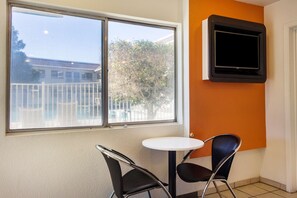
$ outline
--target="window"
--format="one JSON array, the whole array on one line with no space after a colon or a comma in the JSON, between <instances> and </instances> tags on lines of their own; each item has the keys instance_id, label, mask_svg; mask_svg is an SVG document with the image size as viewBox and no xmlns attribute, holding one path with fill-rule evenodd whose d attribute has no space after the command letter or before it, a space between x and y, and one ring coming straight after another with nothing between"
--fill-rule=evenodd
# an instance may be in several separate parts
<instances>
[{"instance_id":1,"label":"window","mask_svg":"<svg viewBox=\"0 0 297 198\"><path fill-rule=\"evenodd\" d=\"M53 79L57 79L58 77L58 71L54 70L52 71L51 72L51 78Z\"/></svg>"},{"instance_id":2,"label":"window","mask_svg":"<svg viewBox=\"0 0 297 198\"><path fill-rule=\"evenodd\" d=\"M175 86L174 40L174 30L151 26L111 21L109 24L109 39L108 43L109 55L108 64L109 62L109 93L109 122L132 122L145 121L168 120L174 120L175 98ZM125 33L119 34L120 30L125 30Z\"/></svg>"},{"instance_id":3,"label":"window","mask_svg":"<svg viewBox=\"0 0 297 198\"><path fill-rule=\"evenodd\" d=\"M72 72L66 72L65 74L66 78L66 82L72 82Z\"/></svg>"},{"instance_id":4,"label":"window","mask_svg":"<svg viewBox=\"0 0 297 198\"><path fill-rule=\"evenodd\" d=\"M85 80L92 80L92 73L83 73L82 75L82 79Z\"/></svg>"},{"instance_id":5,"label":"window","mask_svg":"<svg viewBox=\"0 0 297 198\"><path fill-rule=\"evenodd\" d=\"M32 71L34 76L34 72L36 76L37 74L41 80L45 78L45 70L36 70L34 71L35 70Z\"/></svg>"},{"instance_id":6,"label":"window","mask_svg":"<svg viewBox=\"0 0 297 198\"><path fill-rule=\"evenodd\" d=\"M41 78L45 78L45 70L39 70L40 79Z\"/></svg>"},{"instance_id":7,"label":"window","mask_svg":"<svg viewBox=\"0 0 297 198\"><path fill-rule=\"evenodd\" d=\"M74 72L73 74L74 78L74 82L79 82L80 80L80 73L78 72Z\"/></svg>"},{"instance_id":8,"label":"window","mask_svg":"<svg viewBox=\"0 0 297 198\"><path fill-rule=\"evenodd\" d=\"M37 10L17 7L12 7L11 14L11 30L10 34L11 38L10 53L11 57L10 70L10 116L9 126L10 130L34 128L71 127L84 126L102 126L102 107L94 102L102 104L100 92L102 84L98 81L93 81L85 80L83 84L79 82L80 71L88 70L92 70L102 66L101 62L102 44L102 20L84 17L66 15L57 13L46 12ZM51 75L42 85L39 75L34 75L33 71L41 68ZM74 72L74 82L69 82L70 72Z\"/></svg>"},{"instance_id":9,"label":"window","mask_svg":"<svg viewBox=\"0 0 297 198\"><path fill-rule=\"evenodd\" d=\"M175 94L175 28L124 21L118 21L103 17L71 15L60 12L43 11L36 8L26 8L11 6L10 56L9 97L9 131L19 131L27 129L33 129L79 127L105 127L109 125L148 123L175 121ZM103 28L108 27L108 32ZM105 35L108 40L104 39ZM108 46L105 50L104 46Z\"/></svg>"},{"instance_id":10,"label":"window","mask_svg":"<svg viewBox=\"0 0 297 198\"><path fill-rule=\"evenodd\" d=\"M64 72L58 72L58 79L63 79L64 77Z\"/></svg>"},{"instance_id":11,"label":"window","mask_svg":"<svg viewBox=\"0 0 297 198\"><path fill-rule=\"evenodd\" d=\"M59 71L55 70L52 70L51 73L51 78L54 79L63 79L64 77L64 72Z\"/></svg>"}]
</instances>

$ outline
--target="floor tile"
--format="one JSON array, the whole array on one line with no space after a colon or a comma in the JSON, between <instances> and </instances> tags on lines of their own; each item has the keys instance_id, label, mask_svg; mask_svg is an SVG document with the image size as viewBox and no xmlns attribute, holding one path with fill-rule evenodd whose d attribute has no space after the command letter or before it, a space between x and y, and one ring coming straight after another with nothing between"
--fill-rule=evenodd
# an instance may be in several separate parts
<instances>
[{"instance_id":1,"label":"floor tile","mask_svg":"<svg viewBox=\"0 0 297 198\"><path fill-rule=\"evenodd\" d=\"M256 196L256 198L283 198L283 197L276 194L270 193L266 193L261 195Z\"/></svg>"},{"instance_id":2,"label":"floor tile","mask_svg":"<svg viewBox=\"0 0 297 198\"><path fill-rule=\"evenodd\" d=\"M267 193L268 191L253 185L248 185L246 186L238 187L237 190L241 191L248 194L252 196L255 196Z\"/></svg>"},{"instance_id":3,"label":"floor tile","mask_svg":"<svg viewBox=\"0 0 297 198\"><path fill-rule=\"evenodd\" d=\"M289 193L287 192L272 186L260 182L256 182L258 183L255 183L239 187L233 189L237 197L238 198L297 198L297 192L295 193ZM178 198L197 198L197 191L196 193L192 193L184 195L178 196ZM233 198L232 193L228 190L224 191L221 191L223 198ZM218 193L213 193L212 194L208 194L204 197L206 198L220 198ZM199 198L202 196L200 194Z\"/></svg>"},{"instance_id":4,"label":"floor tile","mask_svg":"<svg viewBox=\"0 0 297 198\"><path fill-rule=\"evenodd\" d=\"M262 183L258 182L260 183L257 183L251 184L265 190L269 191L269 192L278 190L278 188L272 186Z\"/></svg>"},{"instance_id":5,"label":"floor tile","mask_svg":"<svg viewBox=\"0 0 297 198\"><path fill-rule=\"evenodd\" d=\"M220 198L219 194L218 193L215 193L207 195L206 194L205 198Z\"/></svg>"},{"instance_id":6,"label":"floor tile","mask_svg":"<svg viewBox=\"0 0 297 198\"><path fill-rule=\"evenodd\" d=\"M250 195L249 195L243 192L236 189L233 189L234 192L237 197L238 198L248 198L252 196ZM229 190L228 191L224 191L221 193L223 197L228 198L233 198L233 196Z\"/></svg>"},{"instance_id":7,"label":"floor tile","mask_svg":"<svg viewBox=\"0 0 297 198\"><path fill-rule=\"evenodd\" d=\"M198 198L197 192L193 192L195 193L191 193L177 196L177 198Z\"/></svg>"},{"instance_id":8,"label":"floor tile","mask_svg":"<svg viewBox=\"0 0 297 198\"><path fill-rule=\"evenodd\" d=\"M278 191L274 191L273 193L281 196L285 198L297 198L297 193L290 193L280 190L276 190Z\"/></svg>"}]
</instances>

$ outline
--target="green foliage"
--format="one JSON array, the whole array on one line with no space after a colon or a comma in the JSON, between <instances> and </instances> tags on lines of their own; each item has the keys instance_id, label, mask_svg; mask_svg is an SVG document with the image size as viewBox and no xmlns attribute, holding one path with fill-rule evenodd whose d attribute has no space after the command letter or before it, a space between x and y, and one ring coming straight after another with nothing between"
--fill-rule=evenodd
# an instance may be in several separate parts
<instances>
[{"instance_id":1,"label":"green foliage","mask_svg":"<svg viewBox=\"0 0 297 198\"><path fill-rule=\"evenodd\" d=\"M27 58L26 54L22 51L25 47L25 43L21 40L20 39L19 41L18 32L12 25L11 38L11 60L10 75L10 79L11 83L31 83L36 81L39 77L39 73L35 72L37 71L32 70L32 66L28 63L26 62Z\"/></svg>"},{"instance_id":2,"label":"green foliage","mask_svg":"<svg viewBox=\"0 0 297 198\"><path fill-rule=\"evenodd\" d=\"M150 117L153 118L156 112L162 105L167 104L174 99L174 46L170 44L157 43L144 40L130 42L122 40L118 40L118 41L111 43L109 47L109 91L114 98L123 99L128 99L136 105L141 103L147 109Z\"/></svg>"}]
</instances>

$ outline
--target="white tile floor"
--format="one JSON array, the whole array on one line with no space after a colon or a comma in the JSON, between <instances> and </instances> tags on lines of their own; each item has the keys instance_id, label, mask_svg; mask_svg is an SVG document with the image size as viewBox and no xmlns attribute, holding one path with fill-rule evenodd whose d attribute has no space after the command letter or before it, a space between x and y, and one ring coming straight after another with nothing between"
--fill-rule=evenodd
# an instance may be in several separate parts
<instances>
[{"instance_id":1,"label":"white tile floor","mask_svg":"<svg viewBox=\"0 0 297 198\"><path fill-rule=\"evenodd\" d=\"M288 193L282 190L266 184L258 182L259 183L255 183L235 188L234 191L237 196L237 198L297 198L297 192L295 193ZM224 191L220 194L222 194L223 198L233 198L232 194L228 191ZM219 198L219 195L216 193L212 194L210 194L205 197L207 198ZM179 198L191 198L198 197L192 194L192 195L179 196Z\"/></svg>"}]
</instances>

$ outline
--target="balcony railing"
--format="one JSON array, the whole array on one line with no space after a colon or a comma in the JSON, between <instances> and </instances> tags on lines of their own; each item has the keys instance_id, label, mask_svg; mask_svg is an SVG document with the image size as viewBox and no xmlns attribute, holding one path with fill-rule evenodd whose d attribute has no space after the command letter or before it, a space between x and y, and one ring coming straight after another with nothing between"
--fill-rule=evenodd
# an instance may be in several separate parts
<instances>
[{"instance_id":1,"label":"balcony railing","mask_svg":"<svg viewBox=\"0 0 297 198\"><path fill-rule=\"evenodd\" d=\"M38 84L11 83L10 90L10 128L13 129L40 128L61 127L82 126L97 126L102 124L102 114L101 83L97 82L90 82L88 83L56 83L48 84L44 83ZM109 97L108 102L109 118L109 122L125 122L146 121L148 118L147 110L140 105L134 105L128 100L117 100ZM174 113L174 109L173 105L166 105L158 111L154 119L155 120L161 120L172 119Z\"/></svg>"}]
</instances>

